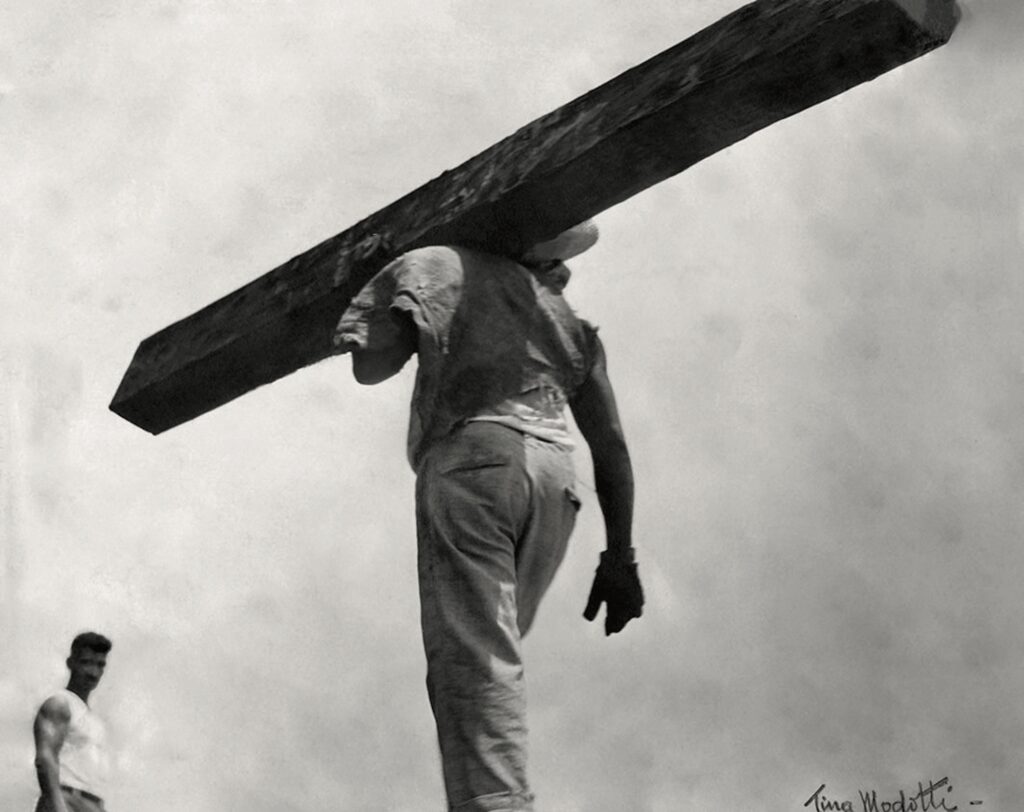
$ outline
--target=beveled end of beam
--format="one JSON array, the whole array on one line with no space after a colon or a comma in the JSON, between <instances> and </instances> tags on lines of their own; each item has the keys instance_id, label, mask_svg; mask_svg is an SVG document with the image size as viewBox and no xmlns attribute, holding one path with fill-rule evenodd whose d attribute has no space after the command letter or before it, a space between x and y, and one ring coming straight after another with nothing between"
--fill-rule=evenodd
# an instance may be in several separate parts
<instances>
[{"instance_id":1,"label":"beveled end of beam","mask_svg":"<svg viewBox=\"0 0 1024 812\"><path fill-rule=\"evenodd\" d=\"M891 0L923 29L940 41L948 41L962 16L956 0Z\"/></svg>"}]
</instances>

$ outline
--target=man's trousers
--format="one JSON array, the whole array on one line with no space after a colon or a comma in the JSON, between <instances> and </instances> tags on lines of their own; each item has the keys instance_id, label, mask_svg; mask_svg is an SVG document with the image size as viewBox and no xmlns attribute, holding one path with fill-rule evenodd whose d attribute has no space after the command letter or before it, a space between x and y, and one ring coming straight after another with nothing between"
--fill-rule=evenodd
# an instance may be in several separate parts
<instances>
[{"instance_id":1,"label":"man's trousers","mask_svg":"<svg viewBox=\"0 0 1024 812\"><path fill-rule=\"evenodd\" d=\"M521 639L530 628L539 604L563 558L579 507L570 450L495 423L471 421L429 448L418 469L416 497L421 624L428 666L427 689L436 722L449 810L463 812L530 812L533 798L526 777L526 721Z\"/></svg>"}]
</instances>

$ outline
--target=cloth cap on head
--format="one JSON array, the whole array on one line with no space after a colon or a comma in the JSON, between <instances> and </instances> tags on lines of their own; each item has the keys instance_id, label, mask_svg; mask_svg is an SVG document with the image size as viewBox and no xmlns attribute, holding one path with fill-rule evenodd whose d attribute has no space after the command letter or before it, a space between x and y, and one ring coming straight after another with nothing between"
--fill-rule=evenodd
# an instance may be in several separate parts
<instances>
[{"instance_id":1,"label":"cloth cap on head","mask_svg":"<svg viewBox=\"0 0 1024 812\"><path fill-rule=\"evenodd\" d=\"M556 260L563 261L583 253L595 244L598 238L598 230L596 224L589 219L566 230L549 240L535 244L524 252L523 259L534 261L549 261Z\"/></svg>"}]
</instances>

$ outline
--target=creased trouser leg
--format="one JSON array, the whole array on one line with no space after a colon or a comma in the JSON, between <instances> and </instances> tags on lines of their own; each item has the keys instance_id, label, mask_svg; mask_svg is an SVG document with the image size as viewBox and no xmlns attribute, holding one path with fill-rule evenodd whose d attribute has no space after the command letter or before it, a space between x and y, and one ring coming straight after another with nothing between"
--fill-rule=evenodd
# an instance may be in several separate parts
<instances>
[{"instance_id":1,"label":"creased trouser leg","mask_svg":"<svg viewBox=\"0 0 1024 812\"><path fill-rule=\"evenodd\" d=\"M430 449L418 471L417 490L418 555L423 637L428 663L427 687L437 726L449 809L461 812L531 811L532 799L526 776L526 746L525 695L520 643L563 557L576 514L571 457L566 450L498 425L472 422Z\"/></svg>"}]
</instances>

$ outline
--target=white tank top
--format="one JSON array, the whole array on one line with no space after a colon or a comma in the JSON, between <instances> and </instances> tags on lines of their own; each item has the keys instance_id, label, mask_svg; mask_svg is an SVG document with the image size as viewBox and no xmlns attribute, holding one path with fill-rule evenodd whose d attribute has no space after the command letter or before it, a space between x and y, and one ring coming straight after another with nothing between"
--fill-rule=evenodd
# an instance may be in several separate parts
<instances>
[{"instance_id":1,"label":"white tank top","mask_svg":"<svg viewBox=\"0 0 1024 812\"><path fill-rule=\"evenodd\" d=\"M67 734L59 752L60 784L102 795L109 769L105 727L100 719L78 695L63 688L57 695L66 699L70 709L70 720Z\"/></svg>"}]
</instances>

